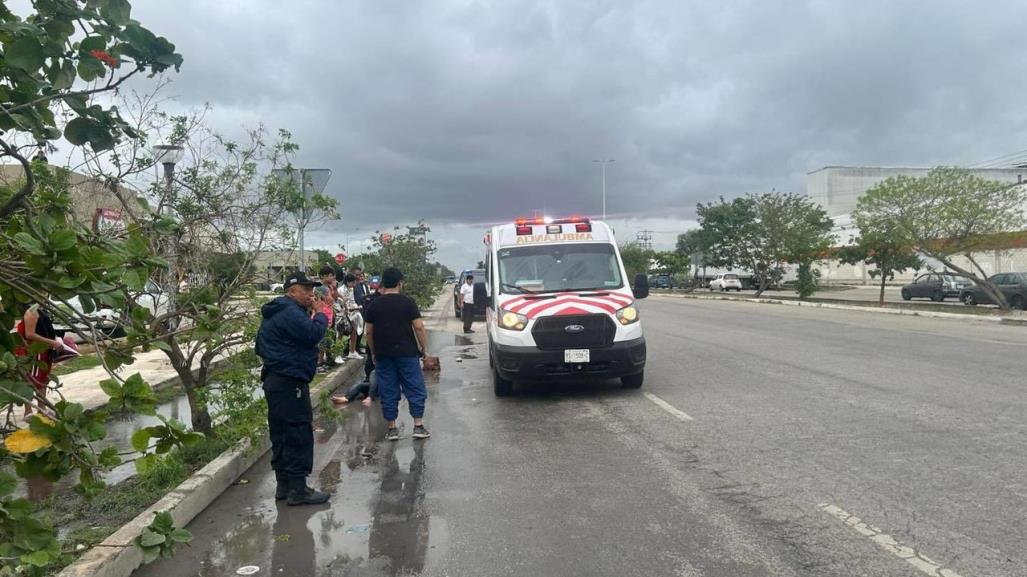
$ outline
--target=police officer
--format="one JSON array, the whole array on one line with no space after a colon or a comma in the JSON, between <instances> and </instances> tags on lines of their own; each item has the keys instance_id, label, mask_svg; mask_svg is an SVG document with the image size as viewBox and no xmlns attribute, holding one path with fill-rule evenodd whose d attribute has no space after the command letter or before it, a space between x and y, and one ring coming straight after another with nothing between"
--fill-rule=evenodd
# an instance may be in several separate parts
<instances>
[{"instance_id":1,"label":"police officer","mask_svg":"<svg viewBox=\"0 0 1027 577\"><path fill-rule=\"evenodd\" d=\"M262 306L262 322L256 338L256 354L264 361L261 376L268 409L269 430L272 446L271 465L275 472L277 481L275 500L287 499L288 505L322 504L329 499L329 494L310 488L306 483L306 477L311 474L313 466L313 413L310 398L309 384L316 372L318 345L325 335L329 319L321 312L323 303L316 303L314 289L322 284L308 279L304 273L299 272L288 275L283 286L286 294Z\"/></svg>"}]
</instances>

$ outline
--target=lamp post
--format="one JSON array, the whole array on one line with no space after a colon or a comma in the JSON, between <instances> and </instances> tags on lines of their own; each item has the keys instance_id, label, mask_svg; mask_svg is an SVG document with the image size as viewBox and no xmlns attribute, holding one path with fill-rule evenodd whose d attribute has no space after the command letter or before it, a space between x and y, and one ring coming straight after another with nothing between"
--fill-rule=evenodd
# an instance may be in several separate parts
<instances>
[{"instance_id":1,"label":"lamp post","mask_svg":"<svg viewBox=\"0 0 1027 577\"><path fill-rule=\"evenodd\" d=\"M615 159L597 159L592 162L601 164L602 180L602 218L604 222L606 218L606 165L615 162Z\"/></svg>"},{"instance_id":2,"label":"lamp post","mask_svg":"<svg viewBox=\"0 0 1027 577\"><path fill-rule=\"evenodd\" d=\"M184 147L174 144L160 144L154 146L152 150L155 160L162 165L165 181L167 198L171 196L174 179L175 166L181 159L184 153ZM177 287L174 271L175 262L174 243L169 241L166 248L168 263L164 291L168 298L168 312L172 314L175 310L176 293ZM161 202L158 206L158 216L163 216L165 202Z\"/></svg>"}]
</instances>

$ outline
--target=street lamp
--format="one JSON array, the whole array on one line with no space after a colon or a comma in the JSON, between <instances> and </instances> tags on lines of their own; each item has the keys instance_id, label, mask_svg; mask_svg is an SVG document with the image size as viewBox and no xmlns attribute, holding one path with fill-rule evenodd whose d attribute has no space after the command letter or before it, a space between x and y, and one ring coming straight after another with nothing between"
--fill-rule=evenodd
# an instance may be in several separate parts
<instances>
[{"instance_id":1,"label":"street lamp","mask_svg":"<svg viewBox=\"0 0 1027 577\"><path fill-rule=\"evenodd\" d=\"M174 173L175 165L181 160L184 153L184 149L181 145L167 144L160 144L154 146L152 150L155 161L163 165L165 179L170 193L171 184L174 178Z\"/></svg>"},{"instance_id":2,"label":"street lamp","mask_svg":"<svg viewBox=\"0 0 1027 577\"><path fill-rule=\"evenodd\" d=\"M152 150L155 161L162 165L167 189L166 195L170 200L174 179L175 165L181 160L184 154L184 149L181 145L171 144L159 144L154 146ZM165 285L165 293L168 299L168 312L172 314L175 310L175 294L177 287L174 271L175 264L174 243L169 241L167 245L168 258L167 281ZM162 217L165 201L158 204L158 215Z\"/></svg>"},{"instance_id":3,"label":"street lamp","mask_svg":"<svg viewBox=\"0 0 1027 577\"><path fill-rule=\"evenodd\" d=\"M602 172L602 218L604 222L606 219L606 165L615 162L615 159L597 159L592 162L601 164Z\"/></svg>"}]
</instances>

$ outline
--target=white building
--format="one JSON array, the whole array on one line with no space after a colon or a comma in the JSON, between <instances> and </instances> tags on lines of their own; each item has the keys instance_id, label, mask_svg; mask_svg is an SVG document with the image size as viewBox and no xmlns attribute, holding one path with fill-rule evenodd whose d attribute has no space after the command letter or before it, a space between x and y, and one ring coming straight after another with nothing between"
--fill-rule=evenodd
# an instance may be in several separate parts
<instances>
[{"instance_id":1,"label":"white building","mask_svg":"<svg viewBox=\"0 0 1027 577\"><path fill-rule=\"evenodd\" d=\"M860 234L850 215L855 208L858 200L868 190L889 177L898 176L922 177L927 175L932 168L873 167L851 167L831 166L807 173L807 195L822 207L835 222L834 232L838 246L850 245ZM1027 251L1020 249L991 251L985 254L975 255L975 259L989 275L1001 272L1027 271ZM821 281L825 283L871 283L875 281L868 274L868 267L861 265L844 265L836 261L828 261L820 267ZM1027 167L968 169L971 173L986 179L1013 184L1022 183L1027 179ZM911 280L918 274L915 270L897 274L894 282L903 283ZM943 270L941 263L927 261L925 270ZM958 257L956 263L969 269L971 264Z\"/></svg>"}]
</instances>

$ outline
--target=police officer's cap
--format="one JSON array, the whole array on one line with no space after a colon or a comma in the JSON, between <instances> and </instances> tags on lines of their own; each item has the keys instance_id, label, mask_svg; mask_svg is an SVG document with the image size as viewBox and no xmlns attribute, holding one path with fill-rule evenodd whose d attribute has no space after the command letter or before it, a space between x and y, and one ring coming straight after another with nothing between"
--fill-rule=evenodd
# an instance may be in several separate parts
<instances>
[{"instance_id":1,"label":"police officer's cap","mask_svg":"<svg viewBox=\"0 0 1027 577\"><path fill-rule=\"evenodd\" d=\"M294 272L287 277L284 283L284 289L286 290L294 285L299 285L313 287L318 287L323 286L321 282L308 279L303 272Z\"/></svg>"}]
</instances>

